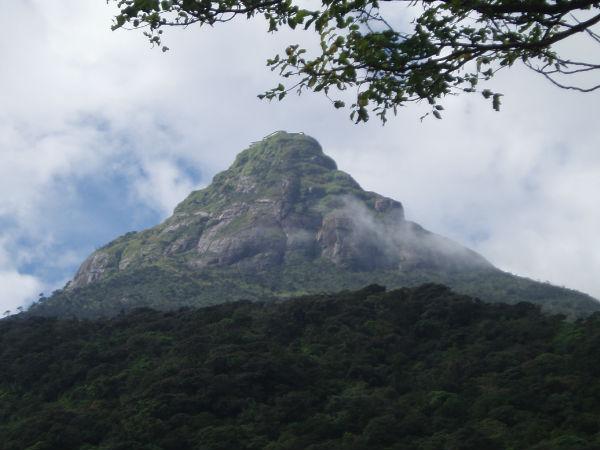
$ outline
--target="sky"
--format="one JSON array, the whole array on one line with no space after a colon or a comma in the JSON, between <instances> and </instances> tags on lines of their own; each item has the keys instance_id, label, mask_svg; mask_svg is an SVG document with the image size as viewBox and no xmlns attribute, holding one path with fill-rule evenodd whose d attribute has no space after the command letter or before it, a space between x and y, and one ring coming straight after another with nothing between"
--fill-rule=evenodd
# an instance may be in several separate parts
<instances>
[{"instance_id":1,"label":"sky","mask_svg":"<svg viewBox=\"0 0 600 450\"><path fill-rule=\"evenodd\" d=\"M538 280L577 289L600 298L600 128L597 123L599 93L581 94L557 89L537 75L518 67L500 74L486 87L504 93L502 112L496 112L477 95L448 98L443 120L418 119L428 109L418 105L404 108L384 126L375 120L355 126L345 111L335 110L326 98L313 94L291 96L282 103L261 101L255 96L280 82L264 62L291 43L311 42L312 35L288 32L267 35L263 21L236 21L215 28L169 31L166 37L167 53L151 47L140 32L110 30L113 11L103 0L23 0L3 5L0 80L0 284L0 309L13 311L66 284L87 254L123 233L149 227L165 219L189 192L209 184L214 174L227 168L238 152L275 130L302 131L316 138L330 155L365 188L402 201L407 218L476 250L501 269Z\"/></svg>"}]
</instances>

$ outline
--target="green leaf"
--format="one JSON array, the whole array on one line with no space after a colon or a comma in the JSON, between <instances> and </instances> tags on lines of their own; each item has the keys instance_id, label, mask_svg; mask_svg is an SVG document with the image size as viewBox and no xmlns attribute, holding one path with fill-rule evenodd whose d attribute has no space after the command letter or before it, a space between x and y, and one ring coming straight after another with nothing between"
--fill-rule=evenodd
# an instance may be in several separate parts
<instances>
[{"instance_id":1,"label":"green leaf","mask_svg":"<svg viewBox=\"0 0 600 450\"><path fill-rule=\"evenodd\" d=\"M496 111L500 111L501 102L500 97L503 95L497 93L493 95L493 102L492 100L493 105L493 109Z\"/></svg>"},{"instance_id":2,"label":"green leaf","mask_svg":"<svg viewBox=\"0 0 600 450\"><path fill-rule=\"evenodd\" d=\"M367 106L369 102L368 94L366 96L364 92L363 94L359 95L358 100L358 106L361 108L363 108Z\"/></svg>"}]
</instances>

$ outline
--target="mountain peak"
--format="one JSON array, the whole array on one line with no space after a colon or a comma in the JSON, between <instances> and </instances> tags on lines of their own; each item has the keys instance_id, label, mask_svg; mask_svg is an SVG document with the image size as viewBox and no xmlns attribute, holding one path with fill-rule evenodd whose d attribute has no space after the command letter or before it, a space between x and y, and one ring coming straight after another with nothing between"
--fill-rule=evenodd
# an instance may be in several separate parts
<instances>
[{"instance_id":1,"label":"mountain peak","mask_svg":"<svg viewBox=\"0 0 600 450\"><path fill-rule=\"evenodd\" d=\"M335 162L325 154L316 140L304 134L279 131L267 136L240 153L230 168L216 175L210 185L189 195L163 223L144 231L128 233L97 250L84 261L69 287L44 304L38 311L68 311L80 316L107 315L138 306L169 308L187 305L204 305L242 298L257 299L272 295L279 296L353 288L375 282L395 286L433 281L470 288L477 277L484 277L485 295L496 301L516 302L524 298L517 292L531 288L517 280L507 281L517 294L505 294L504 275L478 254L405 219L402 203L373 192L364 191L350 175L337 169ZM562 292L543 292L543 298L570 296ZM590 310L593 300L577 298L583 309ZM530 291L541 291L535 282Z\"/></svg>"},{"instance_id":2,"label":"mountain peak","mask_svg":"<svg viewBox=\"0 0 600 450\"><path fill-rule=\"evenodd\" d=\"M230 168L216 175L208 187L190 194L175 210L174 215L156 227L114 242L92 255L82 266L71 286L80 287L133 268L152 264L185 266L188 270L201 271L220 267L252 272L276 270L289 261L312 264L320 261L350 270L409 269L413 267L456 269L461 267L486 268L491 266L484 258L448 240L428 232L417 225L405 220L401 203L372 192L367 192L348 174L337 169L336 162L326 155L316 140L304 134L278 131L255 143L239 154Z\"/></svg>"},{"instance_id":3,"label":"mountain peak","mask_svg":"<svg viewBox=\"0 0 600 450\"><path fill-rule=\"evenodd\" d=\"M191 193L175 210L176 215L194 213L201 209L219 210L235 204L273 203L282 208L281 214L286 216L286 210L300 200L311 201L334 194L360 195L364 192L357 182L348 174L338 170L335 161L324 153L317 140L303 133L290 133L283 131L277 131L252 144L238 155L232 165L226 170L214 176L210 187Z\"/></svg>"},{"instance_id":4,"label":"mountain peak","mask_svg":"<svg viewBox=\"0 0 600 450\"><path fill-rule=\"evenodd\" d=\"M337 170L337 165L333 159L325 155L317 140L301 132L297 133L290 133L283 131L277 131L266 136L260 141L252 143L250 147L239 154L230 170L240 170L245 173L253 173L257 172L262 175L267 170L291 171L301 169L303 165L319 166L327 170Z\"/></svg>"}]
</instances>

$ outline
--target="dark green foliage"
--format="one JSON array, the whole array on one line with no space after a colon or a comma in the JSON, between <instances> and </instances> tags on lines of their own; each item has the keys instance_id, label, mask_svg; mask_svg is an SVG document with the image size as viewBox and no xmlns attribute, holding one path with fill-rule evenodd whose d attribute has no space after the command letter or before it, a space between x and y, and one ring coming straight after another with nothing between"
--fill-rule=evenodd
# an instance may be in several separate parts
<instances>
[{"instance_id":1,"label":"dark green foliage","mask_svg":"<svg viewBox=\"0 0 600 450\"><path fill-rule=\"evenodd\" d=\"M396 113L399 107L425 100L431 105L430 113L439 120L444 109L440 103L446 96L467 92L479 92L498 112L502 94L478 87L479 81L489 81L499 69L511 67L516 61L539 73L561 88L589 92L600 89L600 84L581 86L578 74L600 69L600 64L592 58L581 60L568 55L570 45L557 46L562 40L580 44L581 36L589 38L594 45L600 43L600 37L593 28L600 22L599 0L533 0L523 1L501 0L424 0L402 1L354 0L325 0L309 2L290 0L172 0L159 2L155 0L107 0L120 8L112 28L141 28L152 44L168 51L162 43L163 31L170 28L209 25L232 21L236 16L246 18L265 17L269 33L283 28L311 30L320 40L318 50L291 45L266 63L271 69L279 73L287 86L281 83L258 97L281 100L291 92L313 91L325 94L336 109L346 107L345 100L350 100L351 118L357 122L366 122L373 111L384 123L388 112Z\"/></svg>"},{"instance_id":2,"label":"dark green foliage","mask_svg":"<svg viewBox=\"0 0 600 450\"><path fill-rule=\"evenodd\" d=\"M265 303L239 302L203 308L164 312L141 309L110 319L91 321L41 318L22 315L0 321L0 439L4 450L43 449L174 449L242 449L467 450L498 449L579 450L600 448L600 314L576 323L544 314L534 304L489 304L456 294L442 286L433 284L387 292L375 285L359 291Z\"/></svg>"}]
</instances>

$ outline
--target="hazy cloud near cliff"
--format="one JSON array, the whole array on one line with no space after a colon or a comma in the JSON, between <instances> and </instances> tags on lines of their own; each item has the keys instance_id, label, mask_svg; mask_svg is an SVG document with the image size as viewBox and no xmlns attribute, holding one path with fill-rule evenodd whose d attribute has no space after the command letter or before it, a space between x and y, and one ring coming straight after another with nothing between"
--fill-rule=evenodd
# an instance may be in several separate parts
<instances>
[{"instance_id":1,"label":"hazy cloud near cliff","mask_svg":"<svg viewBox=\"0 0 600 450\"><path fill-rule=\"evenodd\" d=\"M150 48L140 33L110 32L110 12L104 1L86 0L33 0L6 4L0 23L8 38L0 43L3 59L0 123L0 187L6 194L0 200L0 282L0 305L12 308L36 295L38 288L53 289L66 280L87 253L126 230L143 228L160 221L189 190L207 184L216 171L224 169L245 146L276 129L307 132L319 140L328 153L365 188L403 201L409 219L481 251L489 260L507 270L584 290L600 297L600 285L594 274L600 273L600 211L596 204L600 186L600 131L596 125L598 94L580 95L557 90L531 74L516 70L503 75L489 87L506 92L502 113L496 113L478 97L449 98L444 121L417 120L423 109L410 107L382 128L376 121L356 127L324 98L308 95L273 104L258 101L255 96L277 80L264 66L265 59L287 44L304 38L293 34L266 35L263 22L235 23L213 29L172 32L167 38L172 51L166 54Z\"/></svg>"}]
</instances>

